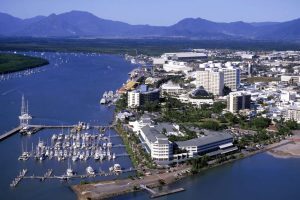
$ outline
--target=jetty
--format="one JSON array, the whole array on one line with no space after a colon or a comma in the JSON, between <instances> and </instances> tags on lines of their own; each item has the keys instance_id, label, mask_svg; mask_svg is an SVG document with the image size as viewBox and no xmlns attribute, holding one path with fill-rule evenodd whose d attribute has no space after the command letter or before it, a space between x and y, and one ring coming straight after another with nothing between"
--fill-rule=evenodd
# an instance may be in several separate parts
<instances>
[{"instance_id":1,"label":"jetty","mask_svg":"<svg viewBox=\"0 0 300 200\"><path fill-rule=\"evenodd\" d=\"M141 183L140 188L141 188L147 191L151 194L151 198L157 198L159 197L168 195L184 191L186 190L183 188L179 188L171 190L161 191L162 192L157 192L150 188L145 185L142 185Z\"/></svg>"},{"instance_id":2,"label":"jetty","mask_svg":"<svg viewBox=\"0 0 300 200\"><path fill-rule=\"evenodd\" d=\"M1 141L15 134L16 133L17 133L21 130L22 126L19 126L5 133L0 136L0 141Z\"/></svg>"},{"instance_id":3,"label":"jetty","mask_svg":"<svg viewBox=\"0 0 300 200\"><path fill-rule=\"evenodd\" d=\"M28 171L27 169L22 169L24 170L21 170L18 176L14 179L10 185L10 187L16 187L19 183L25 176Z\"/></svg>"},{"instance_id":4,"label":"jetty","mask_svg":"<svg viewBox=\"0 0 300 200\"><path fill-rule=\"evenodd\" d=\"M29 125L26 127L31 128L32 128L32 134L33 134L43 129L54 129L71 128L75 128L78 126L76 125ZM0 141L4 140L13 135L21 131L24 126L21 125L17 127L12 129L1 135L0 136ZM91 128L98 129L106 130L109 129L111 129L115 126L113 125L108 125L106 126L91 126ZM115 136L110 136L113 137L119 137L119 135L113 135Z\"/></svg>"}]
</instances>

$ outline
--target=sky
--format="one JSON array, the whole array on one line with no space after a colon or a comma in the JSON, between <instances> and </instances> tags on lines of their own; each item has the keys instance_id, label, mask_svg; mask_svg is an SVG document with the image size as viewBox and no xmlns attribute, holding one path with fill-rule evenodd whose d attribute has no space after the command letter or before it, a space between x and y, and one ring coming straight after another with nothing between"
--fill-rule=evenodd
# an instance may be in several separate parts
<instances>
[{"instance_id":1,"label":"sky","mask_svg":"<svg viewBox=\"0 0 300 200\"><path fill-rule=\"evenodd\" d=\"M28 18L40 15L49 15L53 13L58 14L74 10L88 11L101 18L126 22L132 24L168 25L174 24L184 18L191 17L196 18L198 17L217 22L231 22L235 21L254 22L274 21L279 22L300 18L300 0L0 0L0 12L7 13L20 18Z\"/></svg>"}]
</instances>

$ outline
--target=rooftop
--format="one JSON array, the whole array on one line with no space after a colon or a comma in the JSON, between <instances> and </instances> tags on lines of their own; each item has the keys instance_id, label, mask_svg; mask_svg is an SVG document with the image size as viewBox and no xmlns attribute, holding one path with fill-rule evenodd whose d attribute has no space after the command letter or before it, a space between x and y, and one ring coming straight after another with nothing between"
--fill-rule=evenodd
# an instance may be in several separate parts
<instances>
[{"instance_id":1,"label":"rooftop","mask_svg":"<svg viewBox=\"0 0 300 200\"><path fill-rule=\"evenodd\" d=\"M156 142L160 144L169 144L168 138L164 135L161 133L156 129L147 125L148 126L146 126L141 129L143 132L145 136L151 143L155 143Z\"/></svg>"},{"instance_id":2,"label":"rooftop","mask_svg":"<svg viewBox=\"0 0 300 200\"><path fill-rule=\"evenodd\" d=\"M233 139L233 138L229 133L221 132L208 132L208 134L207 135L202 137L189 140L185 141L179 141L175 143L180 147L191 146L201 146L216 142L223 141L221 140Z\"/></svg>"}]
</instances>

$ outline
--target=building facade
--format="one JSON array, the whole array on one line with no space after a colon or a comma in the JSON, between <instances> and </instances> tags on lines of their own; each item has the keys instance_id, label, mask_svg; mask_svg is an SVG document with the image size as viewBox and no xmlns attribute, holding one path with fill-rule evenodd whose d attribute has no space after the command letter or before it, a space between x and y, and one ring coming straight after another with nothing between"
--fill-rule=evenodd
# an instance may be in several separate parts
<instances>
[{"instance_id":1,"label":"building facade","mask_svg":"<svg viewBox=\"0 0 300 200\"><path fill-rule=\"evenodd\" d=\"M148 90L148 88L143 86L138 89L133 91L129 91L127 95L128 97L128 107L131 108L136 108L144 105L149 102L153 102L159 100L160 96L160 90L158 89Z\"/></svg>"},{"instance_id":2,"label":"building facade","mask_svg":"<svg viewBox=\"0 0 300 200\"><path fill-rule=\"evenodd\" d=\"M209 132L208 134L202 137L197 138L185 141L176 142L177 147L188 151L190 156L201 155L215 151L217 151L224 147L225 144L228 147L232 147L234 139L233 138L230 134L226 133L218 132Z\"/></svg>"},{"instance_id":3,"label":"building facade","mask_svg":"<svg viewBox=\"0 0 300 200\"><path fill-rule=\"evenodd\" d=\"M175 84L170 81L166 83L161 86L161 95L167 94L171 96L176 96L180 95L184 93L184 89L178 84Z\"/></svg>"},{"instance_id":4,"label":"building facade","mask_svg":"<svg viewBox=\"0 0 300 200\"><path fill-rule=\"evenodd\" d=\"M226 68L222 68L222 70L224 74L224 85L225 85L231 89L231 91L235 91L239 88L240 84L240 69L238 68L232 67L228 67Z\"/></svg>"},{"instance_id":5,"label":"building facade","mask_svg":"<svg viewBox=\"0 0 300 200\"><path fill-rule=\"evenodd\" d=\"M222 96L223 95L224 81L224 73L220 71L209 70L205 70L203 71L197 71L196 74L196 82L197 86L201 86L208 92L213 94L214 95Z\"/></svg>"},{"instance_id":6,"label":"building facade","mask_svg":"<svg viewBox=\"0 0 300 200\"><path fill-rule=\"evenodd\" d=\"M128 107L132 108L139 107L140 105L140 92L139 92L135 90L133 91L129 91L127 95L128 97Z\"/></svg>"},{"instance_id":7,"label":"building facade","mask_svg":"<svg viewBox=\"0 0 300 200\"><path fill-rule=\"evenodd\" d=\"M296 106L291 106L293 107L289 107L287 111L286 121L287 120L294 120L298 122L296 123L300 123L300 108Z\"/></svg>"},{"instance_id":8,"label":"building facade","mask_svg":"<svg viewBox=\"0 0 300 200\"><path fill-rule=\"evenodd\" d=\"M141 128L140 134L140 138L146 150L151 156L152 160L153 160L158 164L169 164L169 163L172 158L173 153L173 149L172 142L170 142L166 136L161 133L156 129L148 125Z\"/></svg>"},{"instance_id":9,"label":"building facade","mask_svg":"<svg viewBox=\"0 0 300 200\"><path fill-rule=\"evenodd\" d=\"M249 109L251 108L251 95L247 93L243 92L232 92L228 95L227 100L227 110L231 112L232 113L236 113L240 111L240 110Z\"/></svg>"}]
</instances>

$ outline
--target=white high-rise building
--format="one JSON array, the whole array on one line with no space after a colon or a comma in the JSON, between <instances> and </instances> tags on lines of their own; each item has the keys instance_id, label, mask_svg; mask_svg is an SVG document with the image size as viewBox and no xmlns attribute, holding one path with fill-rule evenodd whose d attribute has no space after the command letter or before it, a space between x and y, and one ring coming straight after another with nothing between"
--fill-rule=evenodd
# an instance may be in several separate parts
<instances>
[{"instance_id":1,"label":"white high-rise building","mask_svg":"<svg viewBox=\"0 0 300 200\"><path fill-rule=\"evenodd\" d=\"M135 90L133 91L129 91L128 94L128 107L133 108L139 107L140 105L140 92L139 92Z\"/></svg>"},{"instance_id":2,"label":"white high-rise building","mask_svg":"<svg viewBox=\"0 0 300 200\"><path fill-rule=\"evenodd\" d=\"M232 91L236 91L239 87L240 85L240 71L239 67L232 66L232 63L230 62L224 63L226 64L218 63L213 63L212 61L208 61L210 62L199 64L200 71L201 70L211 70L215 72L217 71L222 72L223 72L224 80L224 85L225 85L231 89ZM200 79L199 81L201 81ZM197 80L197 77L196 78Z\"/></svg>"},{"instance_id":3,"label":"white high-rise building","mask_svg":"<svg viewBox=\"0 0 300 200\"><path fill-rule=\"evenodd\" d=\"M202 71L197 71L196 74L196 82L197 86L202 86L206 91L215 95L221 96L223 94L224 82L224 73L220 71L206 70Z\"/></svg>"},{"instance_id":4,"label":"white high-rise building","mask_svg":"<svg viewBox=\"0 0 300 200\"><path fill-rule=\"evenodd\" d=\"M231 89L232 91L236 91L237 89L240 85L240 70L239 68L231 67L226 67L228 68L224 68L220 69L224 72L224 85L225 85Z\"/></svg>"}]
</instances>

